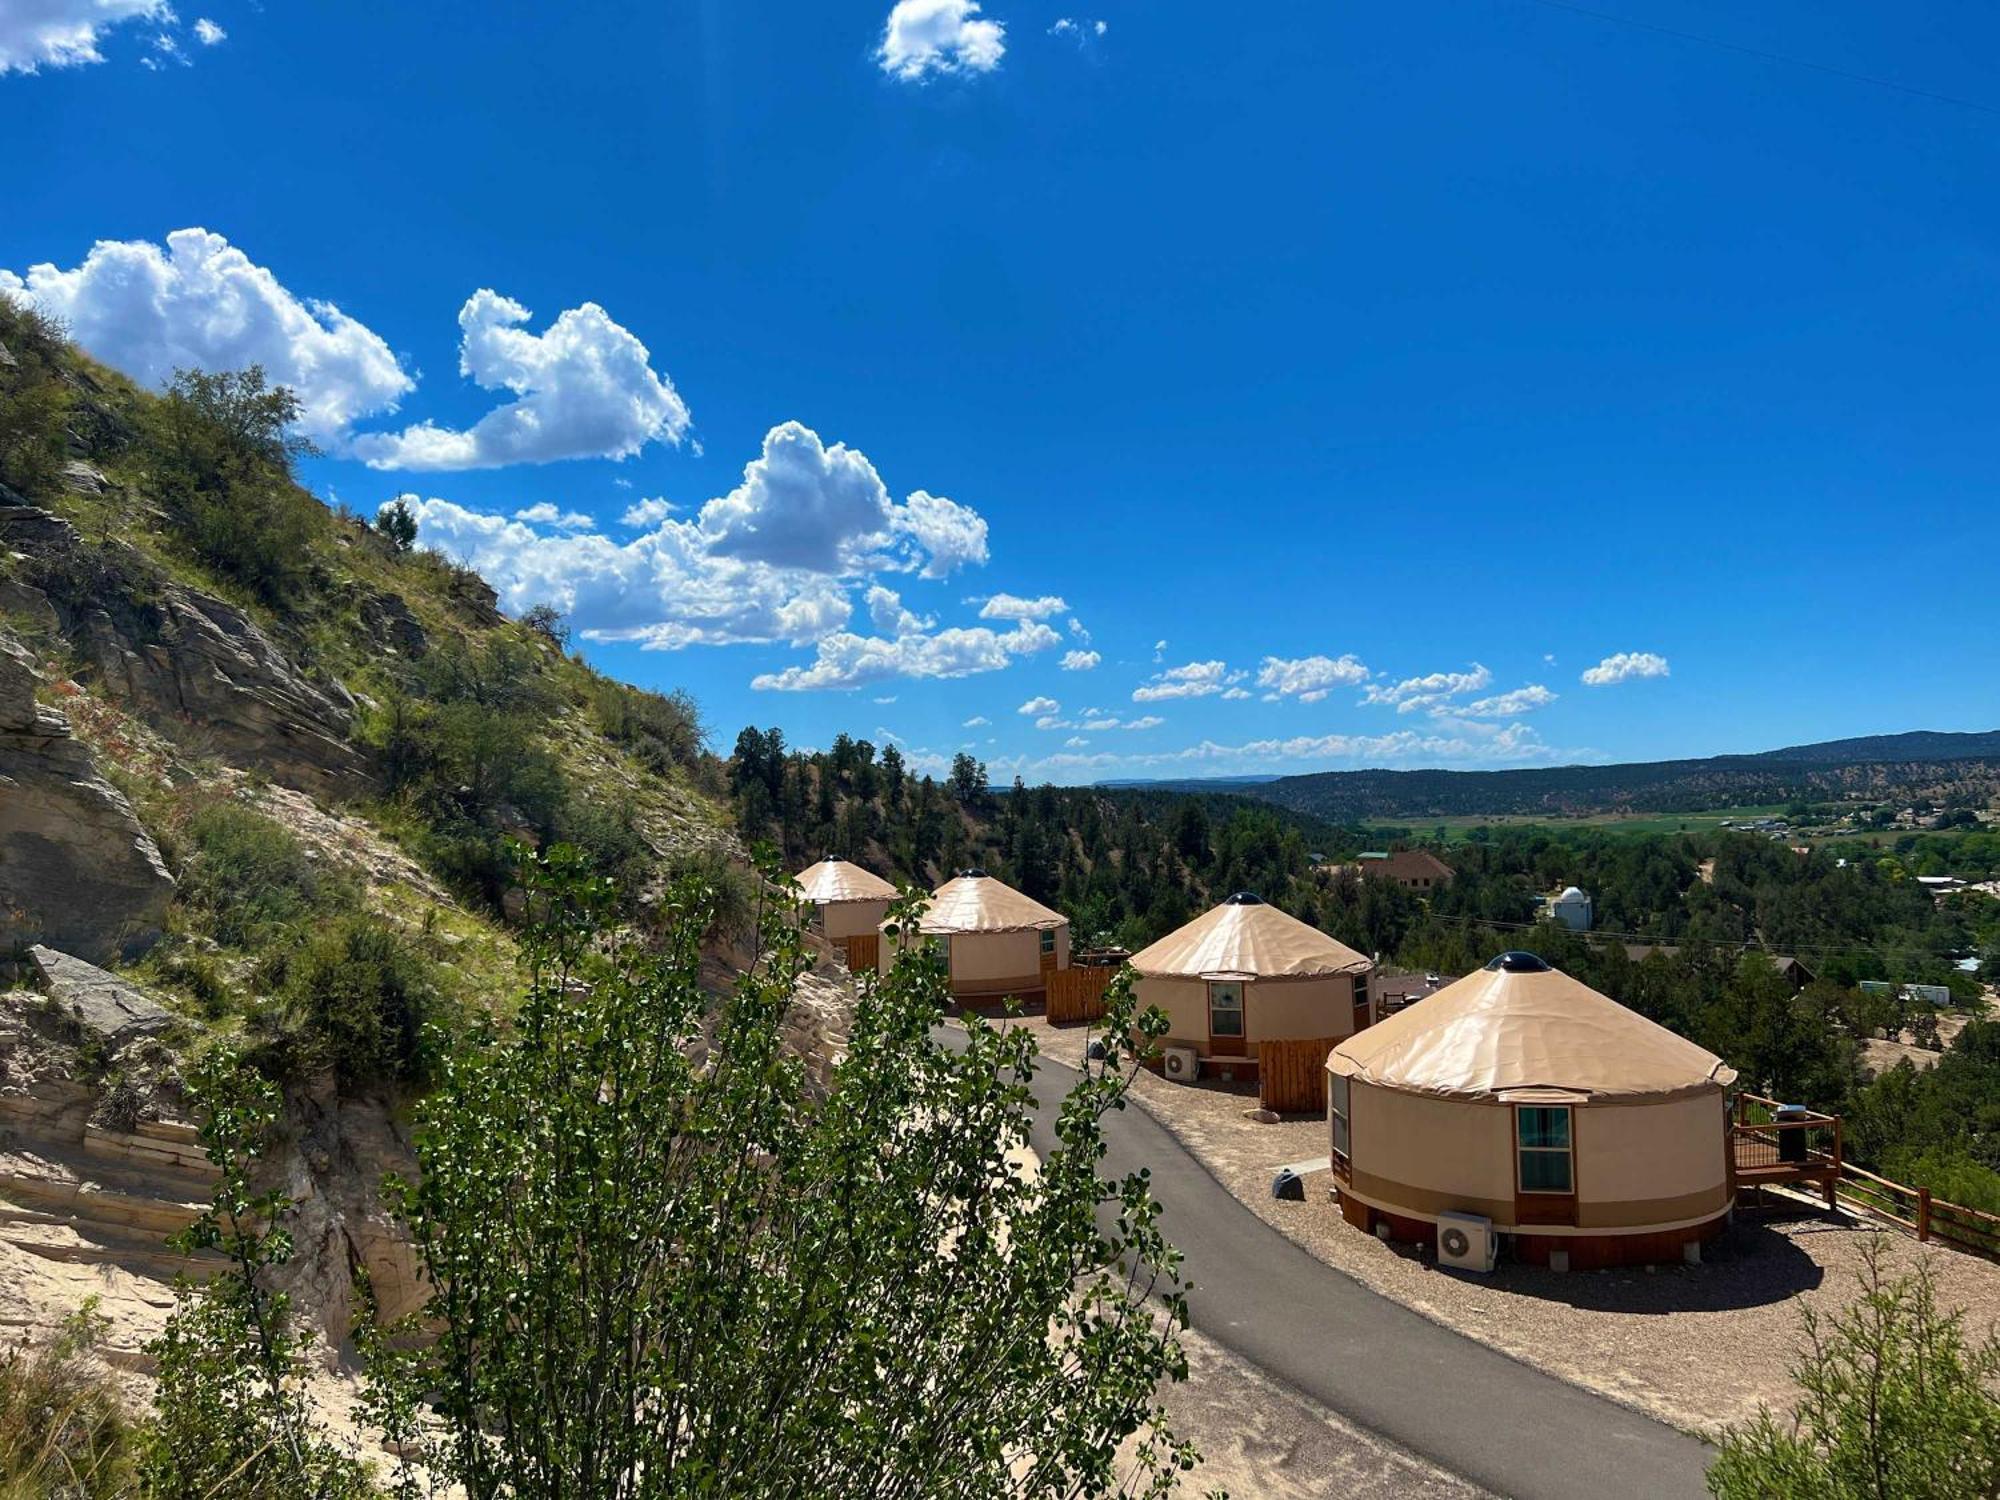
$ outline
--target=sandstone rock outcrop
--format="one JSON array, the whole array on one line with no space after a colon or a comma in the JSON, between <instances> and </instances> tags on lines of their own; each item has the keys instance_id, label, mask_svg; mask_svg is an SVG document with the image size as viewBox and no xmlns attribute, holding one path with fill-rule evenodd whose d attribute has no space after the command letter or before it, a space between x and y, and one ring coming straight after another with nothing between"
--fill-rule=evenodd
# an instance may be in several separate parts
<instances>
[{"instance_id":1,"label":"sandstone rock outcrop","mask_svg":"<svg viewBox=\"0 0 2000 1500\"><path fill-rule=\"evenodd\" d=\"M163 576L145 558L124 543L86 541L69 522L33 505L0 505L0 547L21 559L9 592L16 606L51 613L101 689L167 735L197 750L212 750L234 763L261 770L276 781L330 801L351 796L369 785L368 763L348 739L354 704L341 686L310 682L255 622L227 602Z\"/></svg>"},{"instance_id":2,"label":"sandstone rock outcrop","mask_svg":"<svg viewBox=\"0 0 2000 1500\"><path fill-rule=\"evenodd\" d=\"M174 881L127 799L99 773L87 748L72 738L67 719L35 698L39 676L28 653L12 637L0 633L0 943L11 945L37 941L95 960L140 951L158 937Z\"/></svg>"}]
</instances>

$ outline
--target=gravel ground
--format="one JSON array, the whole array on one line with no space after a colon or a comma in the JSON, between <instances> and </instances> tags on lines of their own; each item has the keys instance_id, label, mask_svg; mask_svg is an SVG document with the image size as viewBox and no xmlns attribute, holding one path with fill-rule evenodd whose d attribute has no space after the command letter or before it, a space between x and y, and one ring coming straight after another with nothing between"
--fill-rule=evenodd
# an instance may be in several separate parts
<instances>
[{"instance_id":1,"label":"gravel ground","mask_svg":"<svg viewBox=\"0 0 2000 1500\"><path fill-rule=\"evenodd\" d=\"M1143 1072L1134 1087L1136 1097L1245 1205L1324 1261L1370 1287L1442 1323L1549 1372L1689 1430L1705 1434L1751 1415L1760 1403L1788 1405L1801 1304L1832 1310L1852 1299L1864 1247L1878 1232L1800 1205L1739 1210L1734 1227L1706 1249L1703 1266L1568 1273L1505 1264L1489 1277L1436 1270L1409 1246L1391 1247L1348 1226L1331 1200L1328 1173L1308 1178L1306 1202L1272 1200L1268 1191L1273 1170L1327 1154L1326 1123L1313 1117L1260 1125L1245 1116L1257 1106L1253 1088L1177 1085ZM1935 1273L1941 1304L1963 1309L1974 1332L2000 1325L2000 1266L1896 1235L1889 1238L1894 1260L1907 1266L1925 1258ZM1039 1017L1028 1018L1046 1057L1073 1064L1081 1058L1088 1036L1082 1027L1051 1027Z\"/></svg>"}]
</instances>

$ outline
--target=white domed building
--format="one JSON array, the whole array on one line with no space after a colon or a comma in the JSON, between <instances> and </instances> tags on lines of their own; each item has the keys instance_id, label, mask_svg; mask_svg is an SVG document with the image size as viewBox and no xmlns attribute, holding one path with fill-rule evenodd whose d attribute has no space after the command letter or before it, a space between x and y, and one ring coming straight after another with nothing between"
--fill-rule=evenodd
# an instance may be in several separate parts
<instances>
[{"instance_id":1,"label":"white domed building","mask_svg":"<svg viewBox=\"0 0 2000 1500\"><path fill-rule=\"evenodd\" d=\"M1515 1259L1576 1268L1680 1259L1726 1226L1734 1201L1726 1091L1736 1075L1721 1059L1524 952L1511 952L1336 1046L1326 1063L1333 1169L1343 1215L1355 1227L1399 1240L1426 1242L1468 1222L1510 1244Z\"/></svg>"},{"instance_id":2,"label":"white domed building","mask_svg":"<svg viewBox=\"0 0 2000 1500\"><path fill-rule=\"evenodd\" d=\"M1591 897L1576 885L1570 885L1550 903L1551 918L1574 931L1586 932L1591 930L1593 921L1593 905Z\"/></svg>"}]
</instances>

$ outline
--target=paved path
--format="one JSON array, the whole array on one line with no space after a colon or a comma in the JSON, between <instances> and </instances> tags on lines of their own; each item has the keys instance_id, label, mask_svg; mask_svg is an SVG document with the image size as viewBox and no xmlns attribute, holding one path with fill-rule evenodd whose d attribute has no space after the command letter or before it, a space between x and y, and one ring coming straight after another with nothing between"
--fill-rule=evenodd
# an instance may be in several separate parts
<instances>
[{"instance_id":1,"label":"paved path","mask_svg":"<svg viewBox=\"0 0 2000 1500\"><path fill-rule=\"evenodd\" d=\"M1679 1500L1706 1494L1702 1476L1710 1453L1703 1444L1663 1424L1512 1359L1383 1297L1304 1251L1243 1206L1137 1102L1105 1119L1107 1174L1149 1168L1168 1238L1185 1255L1191 1322L1209 1338L1336 1412L1499 1495L1531 1500ZM1032 1083L1040 1109L1033 1134L1037 1150L1052 1151L1053 1106L1074 1082L1074 1071L1045 1057Z\"/></svg>"}]
</instances>

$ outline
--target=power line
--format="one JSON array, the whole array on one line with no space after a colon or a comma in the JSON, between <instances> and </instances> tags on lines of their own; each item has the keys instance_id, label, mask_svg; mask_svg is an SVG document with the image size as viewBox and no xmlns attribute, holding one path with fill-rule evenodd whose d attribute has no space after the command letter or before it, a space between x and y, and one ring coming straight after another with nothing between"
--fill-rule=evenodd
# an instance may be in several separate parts
<instances>
[{"instance_id":1,"label":"power line","mask_svg":"<svg viewBox=\"0 0 2000 1500\"><path fill-rule=\"evenodd\" d=\"M1544 8L1575 14L1610 24L1628 27L1781 65L1794 67L1935 102L1969 109L1991 115L2000 115L2000 107L1956 96L1920 88L1818 62L1595 9L1566 0L1526 0Z\"/></svg>"},{"instance_id":2,"label":"power line","mask_svg":"<svg viewBox=\"0 0 2000 1500\"><path fill-rule=\"evenodd\" d=\"M1593 929L1577 935L1588 938L1602 937L1652 947L1687 947L1700 945L1726 949L1739 945L1746 950L1753 949L1778 956L1810 955L1815 957L1880 956L1884 950L1880 947L1802 943L1786 945L1780 950L1762 939L1719 940L1698 937L1680 940L1645 934ZM1432 914L1436 920L1514 931L1530 931L1549 924L1538 922L1513 922L1461 914Z\"/></svg>"}]
</instances>

